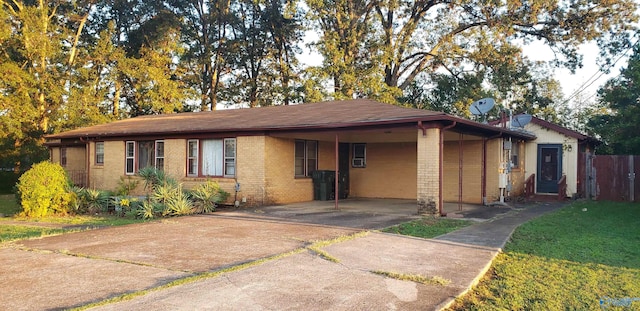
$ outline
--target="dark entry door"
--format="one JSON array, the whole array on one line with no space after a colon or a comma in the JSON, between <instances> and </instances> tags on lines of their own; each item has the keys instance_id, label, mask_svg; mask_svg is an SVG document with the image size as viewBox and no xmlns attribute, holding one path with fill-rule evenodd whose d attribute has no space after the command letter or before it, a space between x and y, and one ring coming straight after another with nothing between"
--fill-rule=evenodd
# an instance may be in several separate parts
<instances>
[{"instance_id":1,"label":"dark entry door","mask_svg":"<svg viewBox=\"0 0 640 311\"><path fill-rule=\"evenodd\" d=\"M350 183L349 179L350 155L350 143L339 143L339 160L338 158L339 165L339 198L344 199L348 197L349 193L349 187Z\"/></svg>"},{"instance_id":2,"label":"dark entry door","mask_svg":"<svg viewBox=\"0 0 640 311\"><path fill-rule=\"evenodd\" d=\"M562 145L558 144L548 144L544 145L538 145L537 182L537 193L558 193L558 182L562 175Z\"/></svg>"}]
</instances>

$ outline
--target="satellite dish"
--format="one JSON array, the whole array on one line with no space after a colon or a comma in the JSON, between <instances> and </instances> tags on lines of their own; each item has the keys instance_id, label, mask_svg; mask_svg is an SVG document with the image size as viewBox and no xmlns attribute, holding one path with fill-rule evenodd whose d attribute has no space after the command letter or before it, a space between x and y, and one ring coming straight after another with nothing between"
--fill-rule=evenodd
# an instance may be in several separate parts
<instances>
[{"instance_id":1,"label":"satellite dish","mask_svg":"<svg viewBox=\"0 0 640 311\"><path fill-rule=\"evenodd\" d=\"M532 120L532 116L528 114L522 114L514 116L511 122L511 125L514 127L522 128Z\"/></svg>"},{"instance_id":2,"label":"satellite dish","mask_svg":"<svg viewBox=\"0 0 640 311\"><path fill-rule=\"evenodd\" d=\"M495 104L495 100L492 98L485 98L479 100L472 103L469 109L472 114L475 115L484 115L488 112L493 108Z\"/></svg>"}]
</instances>

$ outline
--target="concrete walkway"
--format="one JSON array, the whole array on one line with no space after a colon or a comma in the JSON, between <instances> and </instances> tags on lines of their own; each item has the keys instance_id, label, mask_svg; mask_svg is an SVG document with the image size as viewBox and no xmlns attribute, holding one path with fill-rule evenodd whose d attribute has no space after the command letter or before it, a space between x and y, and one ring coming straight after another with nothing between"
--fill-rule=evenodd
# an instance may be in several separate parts
<instances>
[{"instance_id":1,"label":"concrete walkway","mask_svg":"<svg viewBox=\"0 0 640 311\"><path fill-rule=\"evenodd\" d=\"M437 310L448 305L457 296L470 288L484 273L516 227L522 223L562 205L543 203L501 214L494 218L433 239L423 239L373 232L360 237L320 247L334 262L305 247L315 240L324 240L360 231L349 228L289 222L285 219L274 219L272 214L262 220L255 212L244 218L237 212L174 219L164 222L102 229L11 244L0 249L0 291L0 305L13 310L65 309L141 290L151 290L148 294L126 301L100 306L97 310L410 310ZM159 288L170 281L266 258L264 262L239 270L164 289ZM442 281L428 285L381 276L375 271L420 275ZM282 257L267 259L279 254L287 254ZM380 224L379 217L370 223Z\"/></svg>"}]
</instances>

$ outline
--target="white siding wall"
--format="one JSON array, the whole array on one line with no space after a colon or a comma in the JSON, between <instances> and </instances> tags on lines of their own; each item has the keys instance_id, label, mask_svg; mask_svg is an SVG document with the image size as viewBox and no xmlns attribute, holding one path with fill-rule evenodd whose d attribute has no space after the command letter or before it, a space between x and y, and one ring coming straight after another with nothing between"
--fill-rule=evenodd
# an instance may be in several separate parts
<instances>
[{"instance_id":1,"label":"white siding wall","mask_svg":"<svg viewBox=\"0 0 640 311\"><path fill-rule=\"evenodd\" d=\"M525 127L526 130L536 135L537 139L526 143L525 148L525 178L528 178L531 174L535 174L537 169L537 150L539 144L558 144L563 145L562 156L562 174L567 175L567 196L573 196L577 191L577 179L578 143L577 139L573 138L552 130L545 128L533 123L529 123Z\"/></svg>"}]
</instances>

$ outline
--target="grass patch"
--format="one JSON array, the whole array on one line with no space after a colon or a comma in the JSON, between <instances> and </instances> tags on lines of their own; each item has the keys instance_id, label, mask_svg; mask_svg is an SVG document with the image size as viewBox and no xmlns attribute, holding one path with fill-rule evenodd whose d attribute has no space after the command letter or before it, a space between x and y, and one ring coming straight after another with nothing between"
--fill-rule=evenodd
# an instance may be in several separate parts
<instances>
[{"instance_id":1,"label":"grass patch","mask_svg":"<svg viewBox=\"0 0 640 311\"><path fill-rule=\"evenodd\" d=\"M348 235L343 235L333 239L328 240L316 241L310 245L305 248L313 252L319 256L324 259L335 263L339 263L340 261L339 259L332 256L320 248L354 239L365 236L370 232L366 231L362 231L354 234Z\"/></svg>"},{"instance_id":2,"label":"grass patch","mask_svg":"<svg viewBox=\"0 0 640 311\"><path fill-rule=\"evenodd\" d=\"M11 216L21 211L21 209L16 200L14 195L10 194L3 194L5 195L0 195L0 214L2 214L5 216Z\"/></svg>"},{"instance_id":3,"label":"grass patch","mask_svg":"<svg viewBox=\"0 0 640 311\"><path fill-rule=\"evenodd\" d=\"M505 251L497 256L490 270L476 287L453 305L452 310L494 310L498 309L513 310L621 310L640 309L640 273L640 204L601 202L578 202L522 225L514 233L511 240L505 247Z\"/></svg>"},{"instance_id":4,"label":"grass patch","mask_svg":"<svg viewBox=\"0 0 640 311\"><path fill-rule=\"evenodd\" d=\"M59 234L63 233L69 230L50 228L24 226L0 225L0 243L5 242L23 239L35 238Z\"/></svg>"},{"instance_id":5,"label":"grass patch","mask_svg":"<svg viewBox=\"0 0 640 311\"><path fill-rule=\"evenodd\" d=\"M392 272L385 271L381 271L375 270L377 271L371 271L371 273L391 278L405 281L409 281L426 285L439 285L444 286L448 285L451 281L437 276L433 277L427 277L417 274L404 274Z\"/></svg>"},{"instance_id":6,"label":"grass patch","mask_svg":"<svg viewBox=\"0 0 640 311\"><path fill-rule=\"evenodd\" d=\"M463 227L466 227L474 222L467 220L453 219L429 217L426 217L421 219L409 222L383 229L383 232L399 234L423 238L431 238L454 231Z\"/></svg>"}]
</instances>

